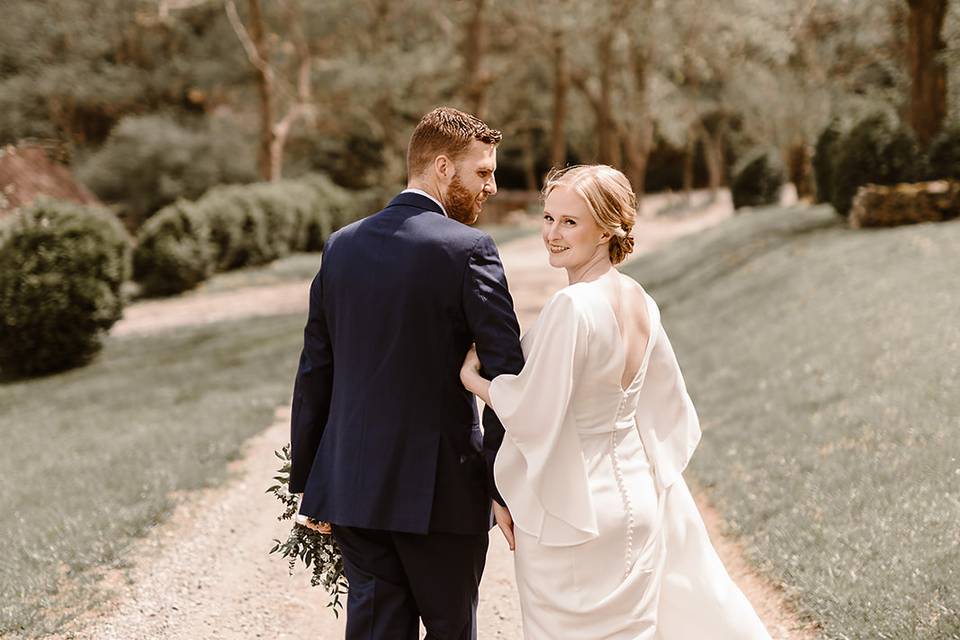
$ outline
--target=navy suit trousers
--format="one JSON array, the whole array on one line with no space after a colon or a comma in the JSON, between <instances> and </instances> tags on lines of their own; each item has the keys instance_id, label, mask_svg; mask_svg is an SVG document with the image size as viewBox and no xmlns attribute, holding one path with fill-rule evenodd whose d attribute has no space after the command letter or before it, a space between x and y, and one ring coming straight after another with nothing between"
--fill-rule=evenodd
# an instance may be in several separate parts
<instances>
[{"instance_id":1,"label":"navy suit trousers","mask_svg":"<svg viewBox=\"0 0 960 640\"><path fill-rule=\"evenodd\" d=\"M349 582L347 605L346 640L418 640L420 619L427 631L426 640L475 640L477 636L477 618L478 591L489 541L488 534L459 534L443 533L411 534L333 525L333 535L343 554L345 571Z\"/></svg>"}]
</instances>

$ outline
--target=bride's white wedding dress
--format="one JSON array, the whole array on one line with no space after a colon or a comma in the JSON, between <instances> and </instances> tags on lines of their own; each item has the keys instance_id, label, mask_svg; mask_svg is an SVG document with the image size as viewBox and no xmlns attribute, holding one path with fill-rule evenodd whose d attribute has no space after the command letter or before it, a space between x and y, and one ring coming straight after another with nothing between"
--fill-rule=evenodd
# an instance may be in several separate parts
<instances>
[{"instance_id":1,"label":"bride's white wedding dress","mask_svg":"<svg viewBox=\"0 0 960 640\"><path fill-rule=\"evenodd\" d=\"M747 600L729 577L714 550L681 474L700 438L699 423L655 302L644 292L651 330L639 371L627 388L621 386L627 360L618 322L601 283L585 282L568 286L553 297L522 341L526 364L520 375L500 375L490 383L490 404L507 429L495 466L495 481L514 517L516 540L515 564L525 638L532 640L749 640L770 637Z\"/></svg>"}]
</instances>

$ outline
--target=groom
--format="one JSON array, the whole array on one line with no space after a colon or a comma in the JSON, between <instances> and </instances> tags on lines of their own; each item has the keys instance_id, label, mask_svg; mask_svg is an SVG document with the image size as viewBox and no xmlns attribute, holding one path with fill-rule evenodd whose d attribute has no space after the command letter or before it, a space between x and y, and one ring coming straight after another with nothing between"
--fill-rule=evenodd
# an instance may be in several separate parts
<instances>
[{"instance_id":1,"label":"groom","mask_svg":"<svg viewBox=\"0 0 960 640\"><path fill-rule=\"evenodd\" d=\"M494 515L512 545L512 524L493 483L492 465L505 431L492 412L486 411L481 432L474 397L460 384L459 369L472 342L476 344L485 377L519 372L523 364L518 325L497 249L489 236L466 225L476 221L485 200L495 193L496 147L502 135L474 116L443 106L426 114L415 129L407 152L408 186L381 211L333 234L325 245L321 267L311 286L309 313L294 391L291 428L292 460L290 492L304 492L300 513L332 524L333 534L342 552L349 585L346 639L417 640L420 618L430 640L475 639L477 594L487 548L492 497L496 500Z\"/></svg>"}]
</instances>

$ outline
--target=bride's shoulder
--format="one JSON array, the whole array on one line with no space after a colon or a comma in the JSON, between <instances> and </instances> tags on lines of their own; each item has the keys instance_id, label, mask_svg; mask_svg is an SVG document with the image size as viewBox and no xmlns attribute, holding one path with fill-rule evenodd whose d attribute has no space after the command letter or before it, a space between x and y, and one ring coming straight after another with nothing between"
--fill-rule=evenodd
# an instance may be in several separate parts
<instances>
[{"instance_id":1,"label":"bride's shoulder","mask_svg":"<svg viewBox=\"0 0 960 640\"><path fill-rule=\"evenodd\" d=\"M575 283L567 286L555 293L546 306L545 312L548 308L551 315L562 315L574 320L588 329L603 320L605 313L609 313L609 303L605 297L602 290L597 287L595 281Z\"/></svg>"},{"instance_id":2,"label":"bride's shoulder","mask_svg":"<svg viewBox=\"0 0 960 640\"><path fill-rule=\"evenodd\" d=\"M638 281L622 273L618 273L622 290L627 292L638 301L643 301L654 307L658 306L655 300Z\"/></svg>"},{"instance_id":3,"label":"bride's shoulder","mask_svg":"<svg viewBox=\"0 0 960 640\"><path fill-rule=\"evenodd\" d=\"M544 306L542 314L554 316L564 316L570 318L582 318L588 315L592 302L590 298L590 290L582 286L582 282L566 286L554 293Z\"/></svg>"},{"instance_id":4,"label":"bride's shoulder","mask_svg":"<svg viewBox=\"0 0 960 640\"><path fill-rule=\"evenodd\" d=\"M623 273L618 271L617 274L621 287L634 295L639 295L645 297L649 297L649 295L643 286L635 279Z\"/></svg>"},{"instance_id":5,"label":"bride's shoulder","mask_svg":"<svg viewBox=\"0 0 960 640\"><path fill-rule=\"evenodd\" d=\"M581 297L581 292L578 288L578 284L573 284L565 287L555 292L548 300L543 309L567 309L572 311L582 305Z\"/></svg>"}]
</instances>

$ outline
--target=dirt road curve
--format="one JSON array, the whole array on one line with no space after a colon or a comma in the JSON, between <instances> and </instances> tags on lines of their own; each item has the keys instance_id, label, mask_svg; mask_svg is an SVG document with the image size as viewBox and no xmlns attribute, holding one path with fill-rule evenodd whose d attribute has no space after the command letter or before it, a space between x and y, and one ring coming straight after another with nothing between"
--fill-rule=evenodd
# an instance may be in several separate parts
<instances>
[{"instance_id":1,"label":"dirt road curve","mask_svg":"<svg viewBox=\"0 0 960 640\"><path fill-rule=\"evenodd\" d=\"M193 640L247 640L253 638L331 640L342 637L342 622L325 609L325 592L311 587L305 572L289 577L285 564L267 554L274 538L283 538L289 525L276 521L277 502L264 493L277 462L272 453L288 440L287 408L280 407L274 424L245 444L246 455L233 466L234 479L222 487L181 496L172 517L135 545L132 556L141 559L129 573L108 578L116 594L110 606L86 616L73 632L64 632L63 638L107 640L162 639ZM267 307L277 314L305 310L307 282L255 291L230 292L208 297L146 303L132 307L116 333L145 333L180 325L207 322L256 313ZM493 533L481 591L480 638L520 639L521 634L511 555L498 532ZM522 324L527 327L550 294L566 284L564 274L546 266L539 238L529 237L505 245L502 255ZM701 506L723 560L767 623L775 638L806 638L809 634L790 631L798 626L775 589L751 572L735 544L720 537L718 516L701 499ZM679 236L711 225L730 214L719 207L682 219L642 222L637 226L637 252L646 251ZM269 295L272 304L264 304L262 295Z\"/></svg>"}]
</instances>

